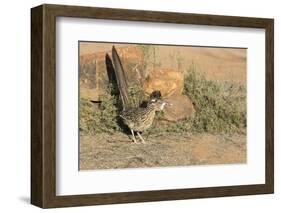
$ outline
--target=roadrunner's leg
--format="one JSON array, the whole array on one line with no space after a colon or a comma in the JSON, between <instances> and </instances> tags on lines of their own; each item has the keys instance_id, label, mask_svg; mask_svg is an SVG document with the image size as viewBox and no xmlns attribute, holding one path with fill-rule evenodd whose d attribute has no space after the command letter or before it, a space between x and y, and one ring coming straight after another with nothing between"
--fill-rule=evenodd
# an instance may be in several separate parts
<instances>
[{"instance_id":1,"label":"roadrunner's leg","mask_svg":"<svg viewBox=\"0 0 281 213\"><path fill-rule=\"evenodd\" d=\"M138 143L136 140L134 133L134 131L130 129L132 134L134 143L138 144L136 143Z\"/></svg>"},{"instance_id":2,"label":"roadrunner's leg","mask_svg":"<svg viewBox=\"0 0 281 213\"><path fill-rule=\"evenodd\" d=\"M144 145L146 143L145 140L144 140L139 132L137 132L137 133L141 140Z\"/></svg>"}]
</instances>

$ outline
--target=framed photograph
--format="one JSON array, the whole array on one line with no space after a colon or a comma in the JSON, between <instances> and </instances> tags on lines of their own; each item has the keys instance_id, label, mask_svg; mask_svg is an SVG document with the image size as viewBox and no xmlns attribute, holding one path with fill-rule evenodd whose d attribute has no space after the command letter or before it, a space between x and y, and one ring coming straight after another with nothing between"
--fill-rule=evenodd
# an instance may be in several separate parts
<instances>
[{"instance_id":1,"label":"framed photograph","mask_svg":"<svg viewBox=\"0 0 281 213\"><path fill-rule=\"evenodd\" d=\"M230 196L274 193L274 19L192 14L56 5L42 5L31 9L31 194L31 203L42 208L139 202Z\"/></svg>"}]
</instances>

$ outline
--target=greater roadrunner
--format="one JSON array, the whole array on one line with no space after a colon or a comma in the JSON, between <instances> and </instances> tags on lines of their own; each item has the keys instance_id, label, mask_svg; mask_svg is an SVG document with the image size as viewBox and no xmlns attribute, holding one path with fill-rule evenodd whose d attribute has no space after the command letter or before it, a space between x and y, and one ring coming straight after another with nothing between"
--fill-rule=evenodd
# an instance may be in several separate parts
<instances>
[{"instance_id":1,"label":"greater roadrunner","mask_svg":"<svg viewBox=\"0 0 281 213\"><path fill-rule=\"evenodd\" d=\"M134 142L137 143L134 133L135 131L140 138L143 144L145 141L142 137L140 133L146 130L151 127L152 124L155 116L156 111L162 111L166 103L160 100L153 99L148 103L147 107L142 107L132 108L121 112L120 116L123 120L126 125L130 128Z\"/></svg>"},{"instance_id":2,"label":"greater roadrunner","mask_svg":"<svg viewBox=\"0 0 281 213\"><path fill-rule=\"evenodd\" d=\"M122 101L123 109L119 116L123 119L123 121L129 128L132 134L133 139L134 143L137 143L134 132L136 132L140 139L143 144L146 141L142 137L140 133L150 128L153 122L155 115L156 111L160 111L164 109L164 108L167 103L159 99L153 98L148 102L146 107L139 107L132 106L129 98L128 89L128 85L126 77L121 61L117 52L114 46L112 48L112 56L114 68L115 73L118 87L120 92L120 96Z\"/></svg>"}]
</instances>

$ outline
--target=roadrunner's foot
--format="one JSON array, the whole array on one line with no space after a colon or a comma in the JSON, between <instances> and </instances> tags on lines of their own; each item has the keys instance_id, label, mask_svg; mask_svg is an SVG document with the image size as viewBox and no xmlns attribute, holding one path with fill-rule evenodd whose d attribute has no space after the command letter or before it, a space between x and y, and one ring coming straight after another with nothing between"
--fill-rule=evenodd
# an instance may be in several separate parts
<instances>
[{"instance_id":1,"label":"roadrunner's foot","mask_svg":"<svg viewBox=\"0 0 281 213\"><path fill-rule=\"evenodd\" d=\"M142 143L145 144L146 144L145 140L144 140L139 132L137 132L137 133L140 138Z\"/></svg>"},{"instance_id":2,"label":"roadrunner's foot","mask_svg":"<svg viewBox=\"0 0 281 213\"><path fill-rule=\"evenodd\" d=\"M132 129L131 131L133 139L133 141L135 144L139 144L138 143L135 137L134 132Z\"/></svg>"}]
</instances>

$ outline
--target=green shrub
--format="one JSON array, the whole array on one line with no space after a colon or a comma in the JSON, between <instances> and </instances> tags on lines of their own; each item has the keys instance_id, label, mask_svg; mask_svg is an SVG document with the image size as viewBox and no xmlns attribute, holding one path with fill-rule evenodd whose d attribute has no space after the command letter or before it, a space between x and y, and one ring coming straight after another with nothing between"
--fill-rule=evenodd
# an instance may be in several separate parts
<instances>
[{"instance_id":1,"label":"green shrub","mask_svg":"<svg viewBox=\"0 0 281 213\"><path fill-rule=\"evenodd\" d=\"M130 85L128 89L129 95L130 100L133 107L138 107L142 102L143 100L144 102L144 92L141 86L137 84L133 84L131 85Z\"/></svg>"},{"instance_id":2,"label":"green shrub","mask_svg":"<svg viewBox=\"0 0 281 213\"><path fill-rule=\"evenodd\" d=\"M246 127L246 89L244 85L238 83L227 81L223 82L221 81L207 80L203 75L196 72L193 67L185 78L184 83L184 94L191 98L195 108L196 112L194 117L183 123L189 122L192 125L189 125L193 131L202 132L227 133L244 132Z\"/></svg>"},{"instance_id":3,"label":"green shrub","mask_svg":"<svg viewBox=\"0 0 281 213\"><path fill-rule=\"evenodd\" d=\"M118 121L118 111L116 105L116 99L115 97L108 94L105 94L100 96L101 103L98 105L93 103L86 99L80 99L80 130L82 133L91 134L104 132L111 133L115 132L120 130L120 128L117 121Z\"/></svg>"}]
</instances>

